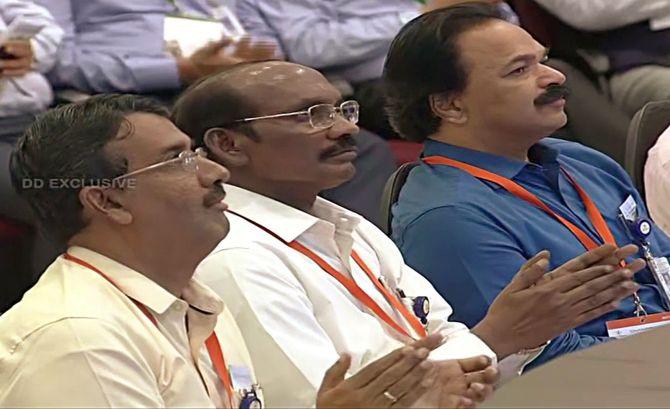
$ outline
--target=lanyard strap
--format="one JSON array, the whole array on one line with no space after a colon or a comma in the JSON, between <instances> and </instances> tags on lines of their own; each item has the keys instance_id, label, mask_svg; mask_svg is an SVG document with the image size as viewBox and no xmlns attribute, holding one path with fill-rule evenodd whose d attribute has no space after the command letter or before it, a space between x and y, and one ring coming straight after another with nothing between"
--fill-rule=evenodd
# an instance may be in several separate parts
<instances>
[{"instance_id":1,"label":"lanyard strap","mask_svg":"<svg viewBox=\"0 0 670 409\"><path fill-rule=\"evenodd\" d=\"M536 206L557 220L572 232L588 251L598 247L597 243L581 229L571 222L555 212L535 195L515 182L496 174L468 164L442 156L430 156L422 159L428 164L452 166L462 170L476 178L486 180L498 184L512 194ZM589 218L601 239L606 243L616 245L616 241L601 213L593 201L586 192L565 169L560 168L577 192L585 207ZM635 311L636 316L647 314L636 291L633 296ZM621 261L621 266L625 267L625 262Z\"/></svg>"},{"instance_id":2,"label":"lanyard strap","mask_svg":"<svg viewBox=\"0 0 670 409\"><path fill-rule=\"evenodd\" d=\"M205 344L214 367L226 390L231 409L233 407L232 401L234 394L234 390L229 372L226 364L221 346L215 331L206 339ZM67 260L75 263L97 273L105 279L130 299L151 322L158 328L158 323L156 319L150 312L146 306L142 303L129 296L119 288L117 284L100 270L94 266L83 260L66 253L62 256Z\"/></svg>"},{"instance_id":3,"label":"lanyard strap","mask_svg":"<svg viewBox=\"0 0 670 409\"><path fill-rule=\"evenodd\" d=\"M288 242L283 239L272 231L248 218L228 209L227 211L245 220L263 230L283 243L309 258L346 288L351 294L388 325L404 336L412 338L412 335L383 310L368 294L359 287L355 281L338 271L310 249L296 241ZM352 252L352 258L366 274L386 299L392 307L401 313L417 334L423 337L427 336L427 331L415 316L392 294L382 284L367 265L353 249Z\"/></svg>"},{"instance_id":4,"label":"lanyard strap","mask_svg":"<svg viewBox=\"0 0 670 409\"><path fill-rule=\"evenodd\" d=\"M512 194L525 201L534 205L539 208L562 224L572 232L587 250L591 250L600 246L589 235L573 223L555 212L535 195L515 182L496 174L474 166L448 158L440 156L431 156L423 159L426 163L433 165L444 165L458 168L470 174L476 178L486 180L498 184ZM601 238L605 243L617 245L613 235L596 205L588 195L566 171L561 169L577 192L586 208L587 214L591 222Z\"/></svg>"}]
</instances>

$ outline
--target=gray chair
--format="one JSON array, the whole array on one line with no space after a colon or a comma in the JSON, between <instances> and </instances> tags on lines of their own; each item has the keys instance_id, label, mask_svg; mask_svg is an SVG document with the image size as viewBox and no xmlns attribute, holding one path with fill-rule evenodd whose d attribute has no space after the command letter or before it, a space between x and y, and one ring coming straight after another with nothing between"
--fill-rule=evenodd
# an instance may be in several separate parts
<instances>
[{"instance_id":1,"label":"gray chair","mask_svg":"<svg viewBox=\"0 0 670 409\"><path fill-rule=\"evenodd\" d=\"M391 209L398 199L401 190L406 181L410 171L420 163L418 162L409 162L403 164L390 176L385 185L382 195L380 206L380 220L382 225L382 229L387 235L391 235L391 230L392 214Z\"/></svg>"},{"instance_id":2,"label":"gray chair","mask_svg":"<svg viewBox=\"0 0 670 409\"><path fill-rule=\"evenodd\" d=\"M644 186L644 169L649 149L653 147L661 133L670 125L670 100L656 101L648 103L636 113L632 120L629 128L626 142L625 159L625 169L631 177L633 182L643 198L645 197Z\"/></svg>"}]
</instances>

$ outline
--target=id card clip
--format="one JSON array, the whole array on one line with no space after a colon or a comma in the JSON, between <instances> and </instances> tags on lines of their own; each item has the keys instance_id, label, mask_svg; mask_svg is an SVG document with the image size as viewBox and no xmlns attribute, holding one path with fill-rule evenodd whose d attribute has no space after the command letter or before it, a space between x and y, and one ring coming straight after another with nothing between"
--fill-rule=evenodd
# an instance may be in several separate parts
<instances>
[{"instance_id":1,"label":"id card clip","mask_svg":"<svg viewBox=\"0 0 670 409\"><path fill-rule=\"evenodd\" d=\"M408 308L415 315L424 326L426 326L428 322L427 318L430 311L430 303L429 298L425 296L421 296L411 297L407 296L402 289L398 288L396 290L401 300L407 309Z\"/></svg>"},{"instance_id":2,"label":"id card clip","mask_svg":"<svg viewBox=\"0 0 670 409\"><path fill-rule=\"evenodd\" d=\"M630 238L639 245L643 253L643 257L659 288L662 300L666 309L670 310L670 265L666 257L654 257L648 238L652 231L652 224L650 220L644 217L639 217L637 206L632 196L629 196L625 202L619 208L620 212L620 216ZM638 297L636 300L636 307L641 308ZM635 313L639 316L641 314Z\"/></svg>"}]
</instances>

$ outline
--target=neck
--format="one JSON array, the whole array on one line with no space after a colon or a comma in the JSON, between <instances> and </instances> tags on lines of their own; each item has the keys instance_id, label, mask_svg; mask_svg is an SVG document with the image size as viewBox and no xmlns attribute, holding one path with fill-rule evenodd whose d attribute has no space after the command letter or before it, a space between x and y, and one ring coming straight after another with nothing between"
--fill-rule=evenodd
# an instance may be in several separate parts
<instances>
[{"instance_id":1,"label":"neck","mask_svg":"<svg viewBox=\"0 0 670 409\"><path fill-rule=\"evenodd\" d=\"M435 134L431 135L430 138L438 141L448 143L457 146L475 150L521 161L528 162L528 151L534 144L538 142L538 139L521 139L516 135L507 134L500 132L493 132L485 130L479 130L473 131L460 128L452 128L448 129L442 129Z\"/></svg>"},{"instance_id":2,"label":"neck","mask_svg":"<svg viewBox=\"0 0 670 409\"><path fill-rule=\"evenodd\" d=\"M273 199L290 206L308 213L311 211L317 196L320 191L318 188L314 187L290 182L286 183L271 181L254 181L252 182L241 179L231 179L232 184Z\"/></svg>"},{"instance_id":3,"label":"neck","mask_svg":"<svg viewBox=\"0 0 670 409\"><path fill-rule=\"evenodd\" d=\"M121 238L113 235L99 236L95 237L91 234L81 234L71 240L69 246L80 246L99 253L127 267L140 273L153 281L180 299L183 290L188 286L198 264L205 255L197 254L183 250L171 249L163 247L157 249L155 245L156 241L152 244L146 241L139 243L131 238L125 237Z\"/></svg>"}]
</instances>

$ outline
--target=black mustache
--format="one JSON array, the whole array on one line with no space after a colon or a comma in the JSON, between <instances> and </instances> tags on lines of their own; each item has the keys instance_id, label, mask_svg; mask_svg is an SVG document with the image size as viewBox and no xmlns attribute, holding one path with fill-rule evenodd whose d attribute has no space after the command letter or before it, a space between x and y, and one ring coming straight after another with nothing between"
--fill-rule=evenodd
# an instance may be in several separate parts
<instances>
[{"instance_id":1,"label":"black mustache","mask_svg":"<svg viewBox=\"0 0 670 409\"><path fill-rule=\"evenodd\" d=\"M570 90L566 86L560 85L550 85L545 92L534 100L534 105L539 106L549 104L554 102L562 98L567 98L570 94Z\"/></svg>"},{"instance_id":2,"label":"black mustache","mask_svg":"<svg viewBox=\"0 0 670 409\"><path fill-rule=\"evenodd\" d=\"M205 207L209 207L219 202L225 198L226 193L223 187L223 183L216 183L212 188L203 198L203 203Z\"/></svg>"},{"instance_id":3,"label":"black mustache","mask_svg":"<svg viewBox=\"0 0 670 409\"><path fill-rule=\"evenodd\" d=\"M344 136L339 139L337 144L323 151L320 156L321 159L325 159L331 156L333 156L345 151L348 151L356 148L356 142L352 136Z\"/></svg>"}]
</instances>

